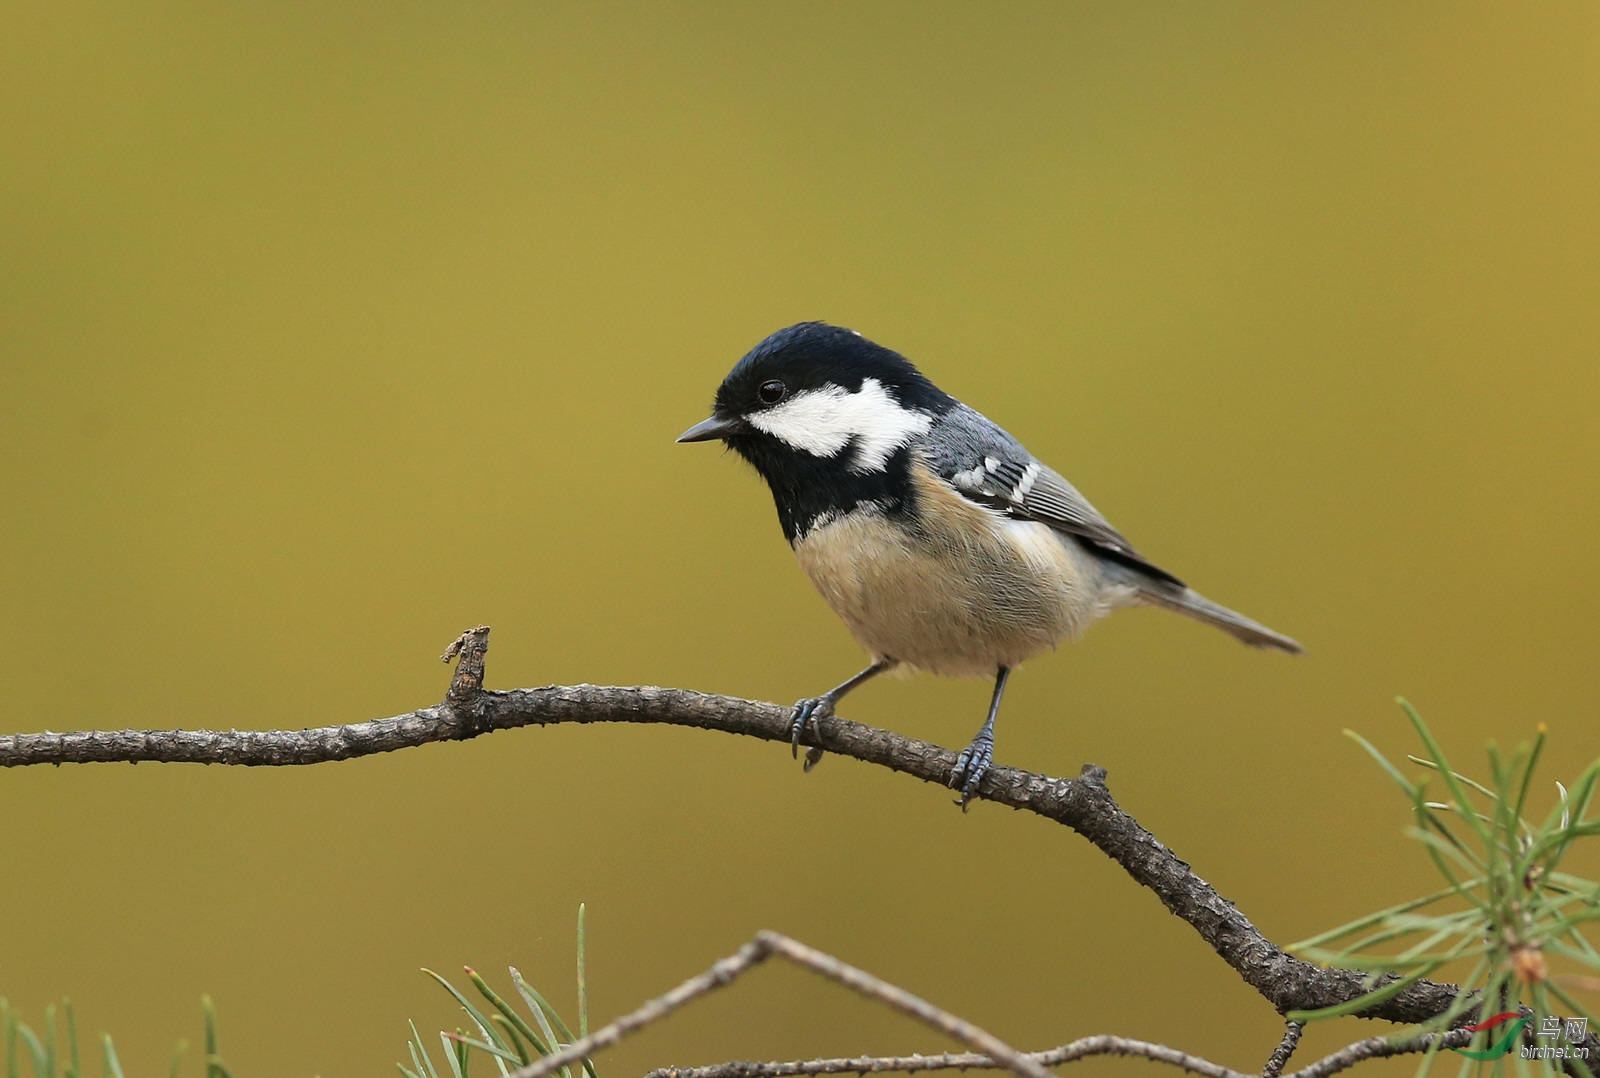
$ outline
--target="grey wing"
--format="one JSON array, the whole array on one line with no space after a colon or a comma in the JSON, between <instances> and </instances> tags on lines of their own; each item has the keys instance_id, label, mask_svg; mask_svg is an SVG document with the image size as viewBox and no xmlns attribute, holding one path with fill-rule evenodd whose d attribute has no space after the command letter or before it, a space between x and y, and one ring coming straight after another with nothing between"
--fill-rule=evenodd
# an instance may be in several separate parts
<instances>
[{"instance_id":1,"label":"grey wing","mask_svg":"<svg viewBox=\"0 0 1600 1078\"><path fill-rule=\"evenodd\" d=\"M1147 561L1064 477L1033 457L1016 439L976 411L960 404L937 423L923 442L930 467L969 500L1019 519L1035 520L1079 539L1102 555L1150 576L1181 587L1182 581Z\"/></svg>"}]
</instances>

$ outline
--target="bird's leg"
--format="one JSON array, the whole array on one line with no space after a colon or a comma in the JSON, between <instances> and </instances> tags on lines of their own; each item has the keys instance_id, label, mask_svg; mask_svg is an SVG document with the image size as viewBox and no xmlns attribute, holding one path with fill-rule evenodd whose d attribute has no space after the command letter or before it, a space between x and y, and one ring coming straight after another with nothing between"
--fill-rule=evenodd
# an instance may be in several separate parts
<instances>
[{"instance_id":1,"label":"bird's leg","mask_svg":"<svg viewBox=\"0 0 1600 1078\"><path fill-rule=\"evenodd\" d=\"M895 660L886 657L881 659L844 682L818 697L803 699L796 704L791 727L791 742L793 755L798 755L799 741L808 725L815 731L818 721L831 715L838 700L860 685L895 665ZM813 746L808 749L804 770L809 771L820 759L823 753L820 748Z\"/></svg>"},{"instance_id":2,"label":"bird's leg","mask_svg":"<svg viewBox=\"0 0 1600 1078\"><path fill-rule=\"evenodd\" d=\"M993 759L994 735L994 724L1011 668L1002 666L998 670L990 706L984 723L968 747L959 754L949 781L949 787L961 790L962 796L959 802L964 812Z\"/></svg>"}]
</instances>

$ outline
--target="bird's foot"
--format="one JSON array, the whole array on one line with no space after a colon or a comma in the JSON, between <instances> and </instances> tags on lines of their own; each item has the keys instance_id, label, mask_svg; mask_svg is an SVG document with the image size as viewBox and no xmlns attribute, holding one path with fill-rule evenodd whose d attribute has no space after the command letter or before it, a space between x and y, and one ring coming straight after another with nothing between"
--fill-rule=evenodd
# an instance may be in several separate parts
<instances>
[{"instance_id":1,"label":"bird's foot","mask_svg":"<svg viewBox=\"0 0 1600 1078\"><path fill-rule=\"evenodd\" d=\"M791 728L791 740L792 754L797 756L801 738L808 727L815 733L821 720L832 715L835 700L834 696L827 694L818 697L804 699L796 703ZM809 746L805 757L804 770L809 772L823 756L823 750L817 746Z\"/></svg>"},{"instance_id":2,"label":"bird's foot","mask_svg":"<svg viewBox=\"0 0 1600 1078\"><path fill-rule=\"evenodd\" d=\"M958 756L948 783L949 788L961 790L961 799L957 802L965 812L980 783L993 761L994 738L981 733Z\"/></svg>"}]
</instances>

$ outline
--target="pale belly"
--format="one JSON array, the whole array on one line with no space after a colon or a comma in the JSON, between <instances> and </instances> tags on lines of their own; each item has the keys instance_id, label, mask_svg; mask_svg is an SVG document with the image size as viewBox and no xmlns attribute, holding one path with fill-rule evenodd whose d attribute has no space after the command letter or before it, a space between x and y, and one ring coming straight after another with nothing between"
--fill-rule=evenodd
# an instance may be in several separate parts
<instances>
[{"instance_id":1,"label":"pale belly","mask_svg":"<svg viewBox=\"0 0 1600 1078\"><path fill-rule=\"evenodd\" d=\"M1128 590L1106 586L1094 556L1042 524L1004 519L962 499L950 527L916 537L867 515L851 515L813 529L794 549L803 570L862 646L874 655L947 676L992 675L1001 666L1012 667L1081 633L1092 621L1134 598Z\"/></svg>"}]
</instances>

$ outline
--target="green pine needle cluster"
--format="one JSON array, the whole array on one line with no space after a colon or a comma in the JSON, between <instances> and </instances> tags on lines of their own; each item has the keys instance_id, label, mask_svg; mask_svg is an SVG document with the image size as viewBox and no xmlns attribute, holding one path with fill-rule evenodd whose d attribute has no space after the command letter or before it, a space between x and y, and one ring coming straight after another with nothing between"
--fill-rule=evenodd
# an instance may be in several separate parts
<instances>
[{"instance_id":1,"label":"green pine needle cluster","mask_svg":"<svg viewBox=\"0 0 1600 1078\"><path fill-rule=\"evenodd\" d=\"M1535 740L1506 756L1490 743L1487 782L1477 782L1453 769L1418 712L1402 699L1400 703L1425 748L1424 755L1407 757L1424 772L1413 781L1364 738L1346 730L1373 758L1410 800L1414 823L1407 833L1419 842L1447 885L1434 893L1382 910L1292 946L1291 952L1322 963L1372 971L1372 990L1339 1006L1288 1015L1300 1022L1356 1014L1447 967L1471 969L1459 983L1466 989L1449 1011L1424 1025L1396 1035L1397 1040L1458 1025L1475 1008L1477 1021L1504 1011L1524 1011L1533 1023L1551 1015L1591 1018L1591 1012L1572 993L1599 988L1600 955L1580 927L1600 917L1600 884L1560 870L1577 840L1600 834L1600 819L1588 818L1600 778L1600 760L1589 765L1569 788L1556 782L1557 804L1537 823L1525 817L1534 773L1547 739L1542 725ZM1549 1074L1565 1062L1591 1074L1596 1060L1522 1059L1509 1039L1490 1045L1506 1026L1482 1033L1472 1050L1501 1069L1509 1056L1522 1072L1530 1062ZM1438 1053L1437 1044L1422 1058L1421 1073L1426 1073ZM1428 785L1434 779L1444 788L1441 801L1430 798ZM1480 1064L1463 1058L1463 1072Z\"/></svg>"},{"instance_id":2,"label":"green pine needle cluster","mask_svg":"<svg viewBox=\"0 0 1600 1078\"><path fill-rule=\"evenodd\" d=\"M509 970L511 980L524 1009L519 1010L469 966L465 971L472 986L488 1005L488 1009L478 1006L467 994L433 971L423 969L453 997L469 1018L473 1029L439 1033L446 1069L436 1068L415 1022L410 1023L411 1035L408 1045L410 1064L396 1064L405 1078L467 1078L473 1057L480 1055L490 1058L501 1076L525 1066L538 1057L547 1056L588 1035L586 956L586 909L581 903L578 910L576 955L577 963L578 1029L577 1036L553 1007L513 966ZM598 1078L592 1059L583 1059L581 1068L586 1078ZM575 1078L571 1067L564 1067L558 1072L562 1078Z\"/></svg>"},{"instance_id":3,"label":"green pine needle cluster","mask_svg":"<svg viewBox=\"0 0 1600 1078\"><path fill-rule=\"evenodd\" d=\"M23 1078L22 1059L30 1060L33 1078L84 1078L88 1073L84 1067L74 1009L69 999L63 1002L60 1013L62 1020L58 1028L58 1012L54 1005L47 1006L42 1027L38 1031L24 1023L4 998L0 998L0 1026L4 1035L5 1078ZM209 997L202 997L201 1005L204 1019L205 1078L232 1078L219 1053L215 1009ZM101 1078L123 1078L124 1072L109 1033L99 1036ZM180 1039L174 1051L169 1072L172 1078L178 1078L188 1044Z\"/></svg>"}]
</instances>

